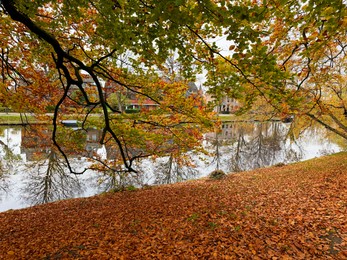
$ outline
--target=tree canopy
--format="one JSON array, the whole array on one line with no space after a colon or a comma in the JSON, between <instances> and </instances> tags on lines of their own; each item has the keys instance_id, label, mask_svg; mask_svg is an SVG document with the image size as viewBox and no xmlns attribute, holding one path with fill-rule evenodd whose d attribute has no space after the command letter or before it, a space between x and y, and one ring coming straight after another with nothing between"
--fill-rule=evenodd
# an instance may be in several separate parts
<instances>
[{"instance_id":1,"label":"tree canopy","mask_svg":"<svg viewBox=\"0 0 347 260\"><path fill-rule=\"evenodd\" d=\"M233 34L228 34L229 39L235 43L229 46L233 53L228 57L218 57L215 68L210 70L208 76L214 95L222 95L226 94L239 100L242 105L240 111L254 109L261 104L270 105L274 114L284 117L292 114L314 120L347 140L347 106L346 69L346 25L347 17L345 1L263 1L262 20L258 22L248 17L242 23L249 28L249 37L243 37L247 43L229 36ZM256 12L250 12L249 17L259 16ZM262 6L258 1L254 1L256 6Z\"/></svg>"},{"instance_id":2,"label":"tree canopy","mask_svg":"<svg viewBox=\"0 0 347 260\"><path fill-rule=\"evenodd\" d=\"M138 159L152 155L178 155L199 147L203 132L212 126L210 113L199 94L188 95L189 82L194 82L198 73L205 73L211 94L218 98L224 95L237 98L242 105L242 111L253 109L260 102L267 104L276 115L286 116L290 114L309 117L347 139L347 91L345 66L346 60L346 3L342 1L313 0L305 1L249 1L139 0L116 0L40 1L2 0L0 7L1 67L0 98L4 104L19 111L28 111L44 116L49 107L53 107L52 142L64 156L66 160L73 134L59 124L67 112L77 115L82 124L81 131L94 126L103 130L99 142L118 151L112 161L93 157L109 170L134 171L134 162ZM139 113L124 113L119 101L115 107L115 97L125 97L131 95L142 106ZM224 39L230 54L226 56L217 43ZM167 62L174 59L177 65L174 69ZM144 104L149 103L156 109L144 109ZM63 134L64 138L58 137L57 133Z\"/></svg>"}]
</instances>

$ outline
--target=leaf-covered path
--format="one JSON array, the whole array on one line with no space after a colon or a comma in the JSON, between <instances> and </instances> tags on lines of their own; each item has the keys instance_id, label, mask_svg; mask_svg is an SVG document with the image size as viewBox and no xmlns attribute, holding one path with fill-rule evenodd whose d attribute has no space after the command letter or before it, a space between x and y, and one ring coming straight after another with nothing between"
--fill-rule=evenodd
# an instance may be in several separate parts
<instances>
[{"instance_id":1,"label":"leaf-covered path","mask_svg":"<svg viewBox=\"0 0 347 260\"><path fill-rule=\"evenodd\" d=\"M67 200L21 210L9 211L0 214L0 259L347 259L347 153L335 155L286 166L270 168L230 175L221 181L209 180L201 180L134 191L129 191L103 195L87 198Z\"/></svg>"}]
</instances>

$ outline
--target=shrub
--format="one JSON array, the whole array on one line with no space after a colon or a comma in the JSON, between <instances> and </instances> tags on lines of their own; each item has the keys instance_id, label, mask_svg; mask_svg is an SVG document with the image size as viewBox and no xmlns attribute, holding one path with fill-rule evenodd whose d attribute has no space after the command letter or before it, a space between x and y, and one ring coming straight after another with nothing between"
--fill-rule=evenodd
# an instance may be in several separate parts
<instances>
[{"instance_id":1,"label":"shrub","mask_svg":"<svg viewBox=\"0 0 347 260\"><path fill-rule=\"evenodd\" d=\"M125 190L130 191L135 191L138 189L133 185L129 185L125 187Z\"/></svg>"},{"instance_id":2,"label":"shrub","mask_svg":"<svg viewBox=\"0 0 347 260\"><path fill-rule=\"evenodd\" d=\"M212 171L209 175L209 177L210 179L214 179L218 180L223 178L227 175L223 172L225 171L219 170L216 170Z\"/></svg>"},{"instance_id":3,"label":"shrub","mask_svg":"<svg viewBox=\"0 0 347 260\"><path fill-rule=\"evenodd\" d=\"M135 113L139 113L141 111L138 109L125 109L125 113L131 114Z\"/></svg>"},{"instance_id":4,"label":"shrub","mask_svg":"<svg viewBox=\"0 0 347 260\"><path fill-rule=\"evenodd\" d=\"M1 107L0 105L0 112L11 112L11 109L7 107Z\"/></svg>"}]
</instances>

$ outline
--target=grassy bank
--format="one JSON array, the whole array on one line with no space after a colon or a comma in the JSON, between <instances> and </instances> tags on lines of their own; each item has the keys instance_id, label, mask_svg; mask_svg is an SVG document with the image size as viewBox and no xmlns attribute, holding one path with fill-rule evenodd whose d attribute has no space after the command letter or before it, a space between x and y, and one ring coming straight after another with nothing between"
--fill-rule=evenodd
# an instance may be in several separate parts
<instances>
[{"instance_id":1,"label":"grassy bank","mask_svg":"<svg viewBox=\"0 0 347 260\"><path fill-rule=\"evenodd\" d=\"M274 167L230 175L219 181L206 179L139 190L105 194L89 198L72 199L26 209L5 212L0 214L0 259L169 259L347 259L347 152L280 167Z\"/></svg>"},{"instance_id":2,"label":"grassy bank","mask_svg":"<svg viewBox=\"0 0 347 260\"><path fill-rule=\"evenodd\" d=\"M14 124L12 125L31 124L48 124L52 123L52 119L53 115L52 114L44 115L40 118L41 117L35 117L34 115L30 114L22 114L22 116L18 113L0 113L0 125L9 125ZM68 115L64 115L64 120L69 119L75 119L79 116L77 115L72 114ZM91 114L93 115L88 116L93 119L98 119L100 115L96 114Z\"/></svg>"},{"instance_id":3,"label":"grassy bank","mask_svg":"<svg viewBox=\"0 0 347 260\"><path fill-rule=\"evenodd\" d=\"M20 124L29 124L42 123L46 123L49 121L47 120L43 121L36 118L32 115L28 114L22 114L22 116L18 113L1 113L0 116L0 125L8 125L15 124L13 125Z\"/></svg>"},{"instance_id":4,"label":"grassy bank","mask_svg":"<svg viewBox=\"0 0 347 260\"><path fill-rule=\"evenodd\" d=\"M25 114L22 114L22 118L19 113L0 113L0 124L6 125L10 124L14 124L41 123L50 123L50 119L42 120L43 119L38 119L32 115L28 114L24 115ZM266 120L270 119L268 118L262 117L264 118L256 117L251 115L247 115L237 116L233 114L220 114L218 116L221 121L245 121L262 120ZM64 119L75 119L79 116L75 115L66 115L65 114ZM100 114L93 114L89 115L90 119L96 119L100 118Z\"/></svg>"}]
</instances>

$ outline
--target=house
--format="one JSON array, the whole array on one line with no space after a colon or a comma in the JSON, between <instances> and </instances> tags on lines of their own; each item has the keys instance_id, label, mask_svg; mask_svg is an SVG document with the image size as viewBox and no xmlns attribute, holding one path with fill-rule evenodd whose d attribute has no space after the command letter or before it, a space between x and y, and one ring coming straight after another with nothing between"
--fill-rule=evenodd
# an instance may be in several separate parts
<instances>
[{"instance_id":1,"label":"house","mask_svg":"<svg viewBox=\"0 0 347 260\"><path fill-rule=\"evenodd\" d=\"M227 114L235 112L239 107L239 105L237 101L235 99L224 96L221 100L219 104L218 106L217 104L217 112L221 113L222 114Z\"/></svg>"},{"instance_id":2,"label":"house","mask_svg":"<svg viewBox=\"0 0 347 260\"><path fill-rule=\"evenodd\" d=\"M112 81L107 81L104 86L105 96L107 98L112 102L114 107L121 111L132 112L142 110L152 110L156 109L159 105L158 103L147 97L143 97L139 98L136 93ZM188 82L188 89L185 94L185 98L193 95L201 97L202 95L202 90L198 88L194 82ZM111 100L111 95L113 95L113 98L117 99L115 102Z\"/></svg>"},{"instance_id":3,"label":"house","mask_svg":"<svg viewBox=\"0 0 347 260\"><path fill-rule=\"evenodd\" d=\"M225 96L223 96L218 102L215 97L209 94L207 94L206 97L206 101L214 106L213 111L214 111L219 114L228 114L236 112L239 108L240 107L238 101L235 99Z\"/></svg>"},{"instance_id":4,"label":"house","mask_svg":"<svg viewBox=\"0 0 347 260\"><path fill-rule=\"evenodd\" d=\"M104 86L104 93L105 97L110 105L122 112L132 112L137 111L142 109L151 110L155 109L159 105L149 98L144 97L144 98L139 99L136 93L125 87L124 87L113 81L108 80Z\"/></svg>"}]
</instances>

